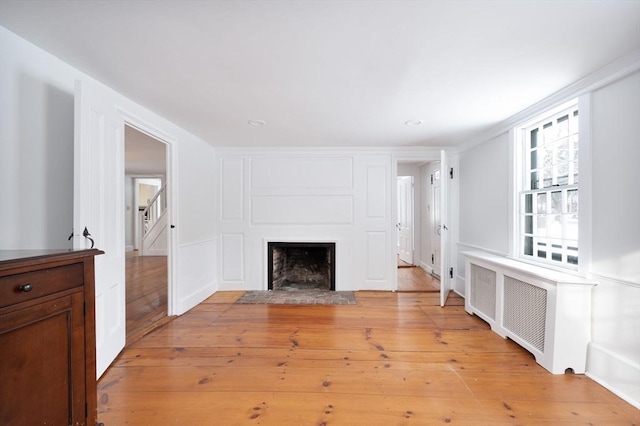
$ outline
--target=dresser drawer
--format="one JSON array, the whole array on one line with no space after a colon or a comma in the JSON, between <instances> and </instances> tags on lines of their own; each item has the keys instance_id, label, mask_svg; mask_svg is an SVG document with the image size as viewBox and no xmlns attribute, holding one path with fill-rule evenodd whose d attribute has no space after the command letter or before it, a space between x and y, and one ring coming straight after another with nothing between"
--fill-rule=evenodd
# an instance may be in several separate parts
<instances>
[{"instance_id":1,"label":"dresser drawer","mask_svg":"<svg viewBox=\"0 0 640 426\"><path fill-rule=\"evenodd\" d=\"M76 263L74 264L50 268L19 274L0 277L0 308L66 290L82 286L84 279L84 268L82 263Z\"/></svg>"}]
</instances>

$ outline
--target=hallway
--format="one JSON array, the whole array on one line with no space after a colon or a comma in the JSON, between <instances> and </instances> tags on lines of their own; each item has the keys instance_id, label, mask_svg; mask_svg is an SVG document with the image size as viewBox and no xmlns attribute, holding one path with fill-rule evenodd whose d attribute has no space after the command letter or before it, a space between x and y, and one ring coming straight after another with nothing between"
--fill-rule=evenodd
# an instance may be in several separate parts
<instances>
[{"instance_id":1,"label":"hallway","mask_svg":"<svg viewBox=\"0 0 640 426\"><path fill-rule=\"evenodd\" d=\"M154 328L164 323L167 318L168 299L167 256L138 256L136 251L126 253L126 346L134 342Z\"/></svg>"}]
</instances>

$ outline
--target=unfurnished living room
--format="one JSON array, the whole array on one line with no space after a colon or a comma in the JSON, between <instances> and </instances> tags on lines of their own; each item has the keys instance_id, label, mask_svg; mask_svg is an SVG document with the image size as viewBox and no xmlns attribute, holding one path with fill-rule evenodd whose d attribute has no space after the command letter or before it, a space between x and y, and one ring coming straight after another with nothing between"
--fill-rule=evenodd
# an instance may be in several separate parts
<instances>
[{"instance_id":1,"label":"unfurnished living room","mask_svg":"<svg viewBox=\"0 0 640 426\"><path fill-rule=\"evenodd\" d=\"M0 0L0 424L5 425L525 425L640 425L640 0L326 0L84 0Z\"/></svg>"}]
</instances>

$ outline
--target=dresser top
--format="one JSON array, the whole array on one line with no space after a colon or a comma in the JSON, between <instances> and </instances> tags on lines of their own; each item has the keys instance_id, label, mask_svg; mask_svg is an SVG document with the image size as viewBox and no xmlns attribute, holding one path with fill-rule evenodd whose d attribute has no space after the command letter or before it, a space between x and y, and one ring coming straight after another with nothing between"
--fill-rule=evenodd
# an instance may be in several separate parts
<instances>
[{"instance_id":1,"label":"dresser top","mask_svg":"<svg viewBox=\"0 0 640 426\"><path fill-rule=\"evenodd\" d=\"M53 260L73 259L102 254L105 253L97 249L78 250L68 249L35 249L31 250L0 250L0 270L12 267L19 263L29 263L36 264Z\"/></svg>"}]
</instances>

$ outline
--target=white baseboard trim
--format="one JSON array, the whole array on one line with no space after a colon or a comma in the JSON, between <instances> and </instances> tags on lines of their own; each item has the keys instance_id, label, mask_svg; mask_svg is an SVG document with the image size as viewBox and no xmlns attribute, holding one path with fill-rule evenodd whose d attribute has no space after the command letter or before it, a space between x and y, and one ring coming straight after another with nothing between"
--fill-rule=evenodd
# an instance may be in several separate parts
<instances>
[{"instance_id":1,"label":"white baseboard trim","mask_svg":"<svg viewBox=\"0 0 640 426\"><path fill-rule=\"evenodd\" d=\"M433 268L426 263L421 261L419 264L419 266L429 274L432 274L433 272Z\"/></svg>"},{"instance_id":2,"label":"white baseboard trim","mask_svg":"<svg viewBox=\"0 0 640 426\"><path fill-rule=\"evenodd\" d=\"M147 249L149 250L145 250L142 254L142 256L167 256L168 254L168 250L166 249Z\"/></svg>"},{"instance_id":3,"label":"white baseboard trim","mask_svg":"<svg viewBox=\"0 0 640 426\"><path fill-rule=\"evenodd\" d=\"M195 292L180 300L179 304L179 308L176 314L181 315L185 313L205 300L217 291L215 284L212 284L202 288Z\"/></svg>"},{"instance_id":4,"label":"white baseboard trim","mask_svg":"<svg viewBox=\"0 0 640 426\"><path fill-rule=\"evenodd\" d=\"M589 344L588 350L586 375L618 396L632 405L636 408L640 409L640 365L629 360L623 358L603 347L593 342Z\"/></svg>"},{"instance_id":5,"label":"white baseboard trim","mask_svg":"<svg viewBox=\"0 0 640 426\"><path fill-rule=\"evenodd\" d=\"M134 251L134 246L132 245L126 245L125 248L125 252L129 252Z\"/></svg>"}]
</instances>

